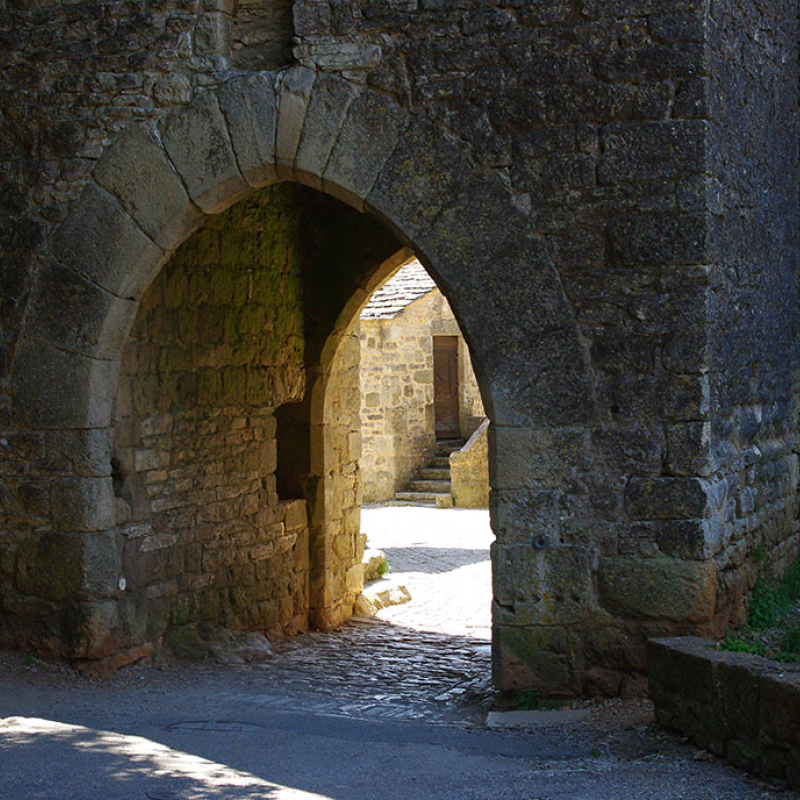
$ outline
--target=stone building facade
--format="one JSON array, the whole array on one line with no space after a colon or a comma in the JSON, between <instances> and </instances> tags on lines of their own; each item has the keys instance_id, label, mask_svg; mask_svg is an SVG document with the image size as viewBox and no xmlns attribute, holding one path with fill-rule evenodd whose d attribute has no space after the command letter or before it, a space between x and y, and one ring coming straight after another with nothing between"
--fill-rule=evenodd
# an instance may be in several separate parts
<instances>
[{"instance_id":1,"label":"stone building facade","mask_svg":"<svg viewBox=\"0 0 800 800\"><path fill-rule=\"evenodd\" d=\"M363 502L370 503L391 500L435 451L437 438L434 387L435 380L434 345L436 337L447 337L455 346L457 366L457 397L451 411L457 415L455 437L448 428L448 437L467 440L480 425L485 415L468 350L448 303L419 262L415 260L405 265L371 297L359 317L361 409L361 479Z\"/></svg>"},{"instance_id":2,"label":"stone building facade","mask_svg":"<svg viewBox=\"0 0 800 800\"><path fill-rule=\"evenodd\" d=\"M647 636L684 632L713 634L741 615L757 569L748 554L761 547L776 570L796 555L798 315L797 10L788 0L560 0L496 3L491 0L295 0L54 3L2 0L0 18L0 642L79 660L139 658L171 626L208 616L230 626L332 626L348 616L358 585L358 385L346 355L355 347L353 324L370 293L413 252L436 281L467 340L488 416L494 550L493 657L496 683L566 693L641 689ZM280 223L284 246L226 256L227 223L244 231L262 211ZM215 287L214 273L229 269L232 290Z\"/></svg>"}]
</instances>

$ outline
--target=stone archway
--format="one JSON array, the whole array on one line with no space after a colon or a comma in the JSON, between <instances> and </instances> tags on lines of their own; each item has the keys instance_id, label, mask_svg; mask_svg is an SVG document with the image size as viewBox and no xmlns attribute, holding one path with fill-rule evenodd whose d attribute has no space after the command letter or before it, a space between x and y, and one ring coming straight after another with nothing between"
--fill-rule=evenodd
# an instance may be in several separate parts
<instances>
[{"instance_id":1,"label":"stone archway","mask_svg":"<svg viewBox=\"0 0 800 800\"><path fill-rule=\"evenodd\" d=\"M594 406L584 349L544 241L528 235L527 222L498 178L478 175L458 148L422 117L409 114L385 95L328 75L296 67L281 73L261 73L232 79L160 121L155 131L138 125L123 133L99 159L92 183L51 238L50 259L40 274L13 370L14 417L26 428L44 431L67 464L62 472L47 479L51 500L48 532L38 537L33 558L44 574L58 579L29 585L47 601L26 623L39 632L36 646L77 658L100 658L114 651L119 569L110 461L110 424L121 350L143 293L177 247L211 214L218 213L258 188L280 181L296 181L321 190L382 221L417 254L448 298L469 345L494 432L491 448L494 526L499 539L495 551L495 663L498 682L566 682L566 671L542 675L539 650L566 666L568 648L540 637L535 626L561 623L566 610L551 604L536 617L533 584L543 582L550 567L531 545L531 536L552 546L547 563L575 589L566 616L591 617L591 566L570 543L558 538L558 519L568 505L559 473L531 476L525 462L535 430L557 438L559 429L571 432L576 452L588 444L579 433L592 417ZM368 285L353 290L353 309L369 295Z\"/></svg>"}]
</instances>

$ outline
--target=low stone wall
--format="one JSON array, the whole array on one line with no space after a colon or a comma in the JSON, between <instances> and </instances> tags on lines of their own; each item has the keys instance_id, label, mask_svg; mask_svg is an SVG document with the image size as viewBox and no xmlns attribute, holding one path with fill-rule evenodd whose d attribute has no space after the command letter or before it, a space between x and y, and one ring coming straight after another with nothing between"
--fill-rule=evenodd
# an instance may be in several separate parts
<instances>
[{"instance_id":1,"label":"low stone wall","mask_svg":"<svg viewBox=\"0 0 800 800\"><path fill-rule=\"evenodd\" d=\"M454 452L450 455L451 491L455 507L487 508L489 500L488 449L488 433L489 421L487 418L475 431L462 449Z\"/></svg>"},{"instance_id":2,"label":"low stone wall","mask_svg":"<svg viewBox=\"0 0 800 800\"><path fill-rule=\"evenodd\" d=\"M656 717L661 724L689 736L697 745L727 759L736 766L771 779L787 780L795 789L800 789L800 665L779 664L757 656L718 650L713 642L695 636L654 640L648 642L648 666L650 693L655 705Z\"/></svg>"}]
</instances>

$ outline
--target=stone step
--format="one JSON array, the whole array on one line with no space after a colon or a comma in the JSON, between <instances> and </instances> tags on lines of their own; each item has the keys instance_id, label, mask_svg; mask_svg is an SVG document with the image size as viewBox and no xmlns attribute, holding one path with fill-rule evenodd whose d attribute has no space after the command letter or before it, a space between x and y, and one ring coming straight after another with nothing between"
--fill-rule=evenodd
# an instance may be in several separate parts
<instances>
[{"instance_id":1,"label":"stone step","mask_svg":"<svg viewBox=\"0 0 800 800\"><path fill-rule=\"evenodd\" d=\"M450 493L451 489L451 484L449 480L436 480L416 479L409 482L406 488L410 491L428 493Z\"/></svg>"},{"instance_id":2,"label":"stone step","mask_svg":"<svg viewBox=\"0 0 800 800\"><path fill-rule=\"evenodd\" d=\"M429 467L425 467L419 470L419 479L423 480L444 481L450 481L450 472L449 468L439 467L441 468Z\"/></svg>"},{"instance_id":3,"label":"stone step","mask_svg":"<svg viewBox=\"0 0 800 800\"><path fill-rule=\"evenodd\" d=\"M427 462L427 466L434 468L449 469L449 457L445 456L438 456L432 458Z\"/></svg>"},{"instance_id":4,"label":"stone step","mask_svg":"<svg viewBox=\"0 0 800 800\"><path fill-rule=\"evenodd\" d=\"M448 493L402 491L404 492L397 492L395 496L396 501L416 503L421 504L434 505L439 508L449 508L453 506L452 496Z\"/></svg>"},{"instance_id":5,"label":"stone step","mask_svg":"<svg viewBox=\"0 0 800 800\"><path fill-rule=\"evenodd\" d=\"M437 443L437 447L436 452L437 456L446 456L455 451L460 450L463 446L464 442L460 440L439 440Z\"/></svg>"}]
</instances>

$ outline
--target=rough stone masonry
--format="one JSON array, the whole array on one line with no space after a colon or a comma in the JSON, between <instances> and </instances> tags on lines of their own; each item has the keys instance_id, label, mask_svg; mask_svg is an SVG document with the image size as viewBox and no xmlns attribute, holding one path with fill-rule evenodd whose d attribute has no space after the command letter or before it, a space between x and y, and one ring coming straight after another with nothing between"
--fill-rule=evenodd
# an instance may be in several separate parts
<instances>
[{"instance_id":1,"label":"rough stone masonry","mask_svg":"<svg viewBox=\"0 0 800 800\"><path fill-rule=\"evenodd\" d=\"M369 294L413 252L436 280L468 340L490 427L494 583L493 660L496 683L560 693L640 691L648 636L714 632L741 616L755 574L747 554L763 550L776 571L799 552L796 524L797 270L797 9L789 0L296 0L169 0L57 3L46 0L0 1L0 643L90 662L124 663L149 651L172 628L204 621L283 634L310 624L329 629L347 617L360 587L357 342L352 327Z\"/></svg>"}]
</instances>

